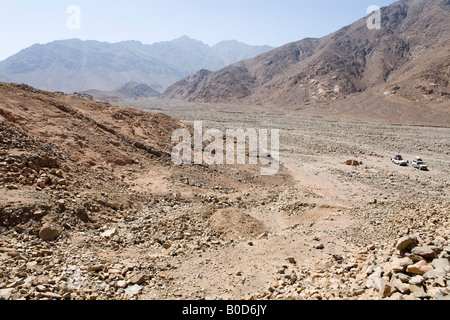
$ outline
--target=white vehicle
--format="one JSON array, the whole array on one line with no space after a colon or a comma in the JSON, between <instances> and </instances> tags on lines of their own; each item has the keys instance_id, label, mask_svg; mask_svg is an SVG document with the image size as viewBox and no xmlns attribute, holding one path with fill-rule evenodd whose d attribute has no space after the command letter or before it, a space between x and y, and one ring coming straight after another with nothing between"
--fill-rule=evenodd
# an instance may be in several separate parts
<instances>
[{"instance_id":1,"label":"white vehicle","mask_svg":"<svg viewBox=\"0 0 450 320\"><path fill-rule=\"evenodd\" d=\"M420 170L427 171L428 169L427 165L426 165L420 157L416 157L416 159L412 161L412 167Z\"/></svg>"},{"instance_id":2,"label":"white vehicle","mask_svg":"<svg viewBox=\"0 0 450 320\"><path fill-rule=\"evenodd\" d=\"M408 161L404 160L402 156L400 155L396 155L395 157L390 160L392 160L394 164L402 166L408 166Z\"/></svg>"}]
</instances>

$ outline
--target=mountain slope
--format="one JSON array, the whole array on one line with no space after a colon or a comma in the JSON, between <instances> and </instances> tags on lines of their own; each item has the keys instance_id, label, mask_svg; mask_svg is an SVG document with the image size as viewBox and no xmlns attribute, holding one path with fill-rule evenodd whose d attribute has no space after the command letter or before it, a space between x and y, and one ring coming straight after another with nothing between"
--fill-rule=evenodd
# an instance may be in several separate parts
<instances>
[{"instance_id":1,"label":"mountain slope","mask_svg":"<svg viewBox=\"0 0 450 320\"><path fill-rule=\"evenodd\" d=\"M24 50L0 63L0 81L24 83L44 90L55 91L62 91L68 93L93 89L105 91L113 90L131 81L146 84L161 91L177 81L201 69L219 70L227 65L208 45L185 36L169 42L162 42L149 45L145 45L137 41L126 41L114 44L95 41L82 41L77 39L57 41L42 45L38 44ZM251 47L244 47L245 53L240 53L246 56ZM236 57L240 56L238 51Z\"/></svg>"},{"instance_id":2,"label":"mountain slope","mask_svg":"<svg viewBox=\"0 0 450 320\"><path fill-rule=\"evenodd\" d=\"M313 103L326 103L338 101L338 105L356 95L364 95L367 102L369 96L373 96L375 100L383 99L388 106L400 104L407 109L410 104L435 103L441 110L449 103L450 45L450 38L446 35L450 34L450 2L446 0L403 0L382 9L382 30L370 30L367 26L367 17L359 20L353 24L321 39L307 39L289 44L256 57L227 67L217 72L196 74L175 84L164 92L163 98L208 102L234 102L281 106L302 106ZM375 104L366 108L376 108Z\"/></svg>"}]
</instances>

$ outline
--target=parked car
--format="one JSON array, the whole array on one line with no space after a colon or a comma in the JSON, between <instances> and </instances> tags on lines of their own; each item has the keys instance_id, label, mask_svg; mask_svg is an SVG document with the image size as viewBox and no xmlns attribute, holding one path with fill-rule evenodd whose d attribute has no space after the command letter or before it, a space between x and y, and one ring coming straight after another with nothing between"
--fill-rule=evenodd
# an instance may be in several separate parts
<instances>
[{"instance_id":1,"label":"parked car","mask_svg":"<svg viewBox=\"0 0 450 320\"><path fill-rule=\"evenodd\" d=\"M421 157L416 157L416 159L412 161L412 167L420 170L427 171L428 169L427 165L424 162Z\"/></svg>"},{"instance_id":2,"label":"parked car","mask_svg":"<svg viewBox=\"0 0 450 320\"><path fill-rule=\"evenodd\" d=\"M408 161L404 160L402 156L400 155L396 155L395 157L390 160L392 160L394 164L402 166L408 166Z\"/></svg>"}]
</instances>

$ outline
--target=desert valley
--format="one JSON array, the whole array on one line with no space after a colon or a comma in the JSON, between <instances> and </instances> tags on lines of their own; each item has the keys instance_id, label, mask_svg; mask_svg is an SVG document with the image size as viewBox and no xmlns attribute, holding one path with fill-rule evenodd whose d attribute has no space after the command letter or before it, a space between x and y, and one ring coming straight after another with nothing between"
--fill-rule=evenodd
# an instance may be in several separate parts
<instances>
[{"instance_id":1,"label":"desert valley","mask_svg":"<svg viewBox=\"0 0 450 320\"><path fill-rule=\"evenodd\" d=\"M402 0L382 9L382 29L368 30L366 17L322 39L306 39L277 48L254 48L248 57L248 46L231 60L216 56L203 46L217 70L176 69L171 61L152 65L152 80L144 84L145 72L136 61L137 68L98 76L90 83L98 87L80 87L79 93L65 92L61 88L39 89L39 71L51 78L56 66L34 70L24 53L0 63L0 74L5 76L0 84L0 300L422 300L448 300L450 296L450 116L450 0ZM173 132L181 128L193 133L195 121L202 121L205 129L279 129L279 173L272 175L260 175L261 164L173 164ZM11 83L21 74L3 73L25 65L33 85ZM155 61L148 48L138 43L125 43L146 60ZM132 71L136 82L124 78L121 85L114 79ZM409 162L404 166L392 160L398 154ZM80 44L70 41L64 52ZM86 82L80 75L71 85ZM170 76L156 80L164 69ZM418 156L428 167L416 165ZM59 75L46 85L61 82ZM100 44L84 43L91 50Z\"/></svg>"}]
</instances>

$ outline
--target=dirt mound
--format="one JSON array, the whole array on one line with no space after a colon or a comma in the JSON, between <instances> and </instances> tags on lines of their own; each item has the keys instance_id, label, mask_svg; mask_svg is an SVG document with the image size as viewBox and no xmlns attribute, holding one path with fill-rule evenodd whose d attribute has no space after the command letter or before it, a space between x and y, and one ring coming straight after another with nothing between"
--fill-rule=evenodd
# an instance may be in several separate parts
<instances>
[{"instance_id":1,"label":"dirt mound","mask_svg":"<svg viewBox=\"0 0 450 320\"><path fill-rule=\"evenodd\" d=\"M223 234L228 239L237 239L241 238L250 239L258 236L267 231L267 229L262 222L239 210L233 209L223 209L215 212L210 219L210 226L216 231Z\"/></svg>"}]
</instances>

